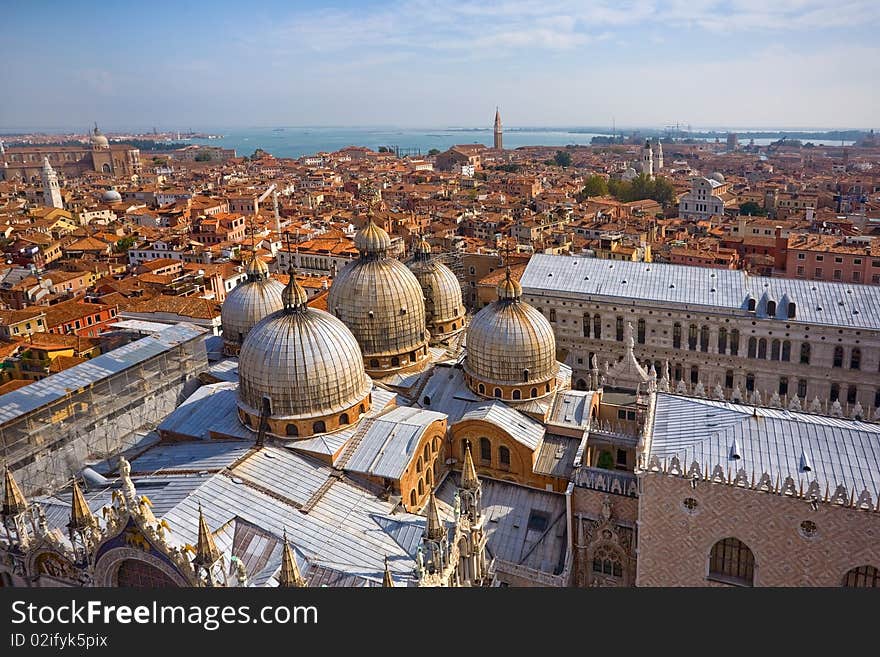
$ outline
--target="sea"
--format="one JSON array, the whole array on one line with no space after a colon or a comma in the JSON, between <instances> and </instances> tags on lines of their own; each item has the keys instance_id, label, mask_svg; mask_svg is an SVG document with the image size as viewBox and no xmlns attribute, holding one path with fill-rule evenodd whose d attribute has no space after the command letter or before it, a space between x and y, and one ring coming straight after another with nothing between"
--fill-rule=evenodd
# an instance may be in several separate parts
<instances>
[{"instance_id":1,"label":"sea","mask_svg":"<svg viewBox=\"0 0 880 657\"><path fill-rule=\"evenodd\" d=\"M448 128L444 129L359 128L355 127L278 127L274 128L253 128L222 130L216 132L219 138L180 140L192 143L234 148L238 155L250 155L259 148L277 157L295 158L323 151L332 152L348 146L362 146L377 150L383 146L404 154L425 155L432 149L444 151L454 145L477 144L493 145L493 131L489 129ZM593 137L601 134L564 130L539 130L513 129L504 131L504 147L509 149L524 146L548 146L589 145Z\"/></svg>"},{"instance_id":2,"label":"sea","mask_svg":"<svg viewBox=\"0 0 880 657\"><path fill-rule=\"evenodd\" d=\"M212 131L205 133L218 136L212 139L189 139L180 141L235 149L239 156L250 155L259 148L277 157L295 158L323 151L332 152L348 146L362 146L376 150L384 146L405 155L425 155L432 149L444 151L454 145L469 144L482 144L488 146L493 145L493 131L489 129L463 128L429 129L346 127L256 127ZM547 129L509 128L504 130L503 141L506 150L524 146L542 146L563 147L567 145L589 145L594 136L610 136L611 133L586 132L576 129ZM851 145L853 141L818 140L811 140L817 146ZM775 138L760 138L753 141L760 146L775 142ZM749 144L749 139L742 139L741 145Z\"/></svg>"}]
</instances>

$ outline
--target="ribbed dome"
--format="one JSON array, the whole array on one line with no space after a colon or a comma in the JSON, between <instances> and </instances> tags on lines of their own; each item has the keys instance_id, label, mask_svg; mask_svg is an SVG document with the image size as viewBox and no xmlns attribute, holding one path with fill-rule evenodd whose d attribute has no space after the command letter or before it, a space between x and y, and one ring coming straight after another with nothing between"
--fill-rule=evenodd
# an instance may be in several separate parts
<instances>
[{"instance_id":1,"label":"ribbed dome","mask_svg":"<svg viewBox=\"0 0 880 657\"><path fill-rule=\"evenodd\" d=\"M328 309L346 324L357 339L365 358L376 355L401 354L415 350L426 343L425 307L422 289L414 274L402 263L392 258L369 259L362 258L343 268L330 288L328 299Z\"/></svg>"},{"instance_id":2,"label":"ribbed dome","mask_svg":"<svg viewBox=\"0 0 880 657\"><path fill-rule=\"evenodd\" d=\"M474 316L467 330L467 354L465 364L465 371L476 379L485 383L518 386L541 382L547 382L555 378L558 368L554 333L551 324L538 310L520 300L521 289L518 282L508 277L498 287L500 293L517 295L503 297L484 308Z\"/></svg>"},{"instance_id":3,"label":"ribbed dome","mask_svg":"<svg viewBox=\"0 0 880 657\"><path fill-rule=\"evenodd\" d=\"M102 134L96 126L90 138L91 146L99 148L109 148L109 143L107 137Z\"/></svg>"},{"instance_id":4,"label":"ribbed dome","mask_svg":"<svg viewBox=\"0 0 880 657\"><path fill-rule=\"evenodd\" d=\"M109 189L102 193L102 200L105 202L118 202L122 200L121 194L117 190L113 189Z\"/></svg>"},{"instance_id":5,"label":"ribbed dome","mask_svg":"<svg viewBox=\"0 0 880 657\"><path fill-rule=\"evenodd\" d=\"M308 419L345 411L369 396L373 384L365 372L358 344L343 323L326 312L301 305L294 309L281 310L267 317L252 329L242 347L239 358L239 408L258 417L264 396L270 398L271 419Z\"/></svg>"},{"instance_id":6,"label":"ribbed dome","mask_svg":"<svg viewBox=\"0 0 880 657\"><path fill-rule=\"evenodd\" d=\"M282 294L285 288L279 281L267 277L269 272L253 271L250 266L248 280L234 288L227 296L221 307L221 319L224 342L240 346L251 329L260 321L283 307Z\"/></svg>"},{"instance_id":7,"label":"ribbed dome","mask_svg":"<svg viewBox=\"0 0 880 657\"><path fill-rule=\"evenodd\" d=\"M520 283L509 275L509 269L508 274L496 287L496 290L499 300L515 300L520 298L522 294L522 289Z\"/></svg>"},{"instance_id":8,"label":"ribbed dome","mask_svg":"<svg viewBox=\"0 0 880 657\"><path fill-rule=\"evenodd\" d=\"M465 315L460 284L455 275L446 265L436 260L414 260L409 266L419 283L424 295L426 315L426 321L429 325L435 322L445 322L457 319ZM433 337L434 331L429 328Z\"/></svg>"},{"instance_id":9,"label":"ribbed dome","mask_svg":"<svg viewBox=\"0 0 880 657\"><path fill-rule=\"evenodd\" d=\"M269 273L268 265L260 258L255 253L248 265L247 272L249 276L267 277Z\"/></svg>"},{"instance_id":10,"label":"ribbed dome","mask_svg":"<svg viewBox=\"0 0 880 657\"><path fill-rule=\"evenodd\" d=\"M367 255L384 255L390 247L391 241L387 232L369 219L366 225L355 234L354 241L355 245L362 256Z\"/></svg>"}]
</instances>

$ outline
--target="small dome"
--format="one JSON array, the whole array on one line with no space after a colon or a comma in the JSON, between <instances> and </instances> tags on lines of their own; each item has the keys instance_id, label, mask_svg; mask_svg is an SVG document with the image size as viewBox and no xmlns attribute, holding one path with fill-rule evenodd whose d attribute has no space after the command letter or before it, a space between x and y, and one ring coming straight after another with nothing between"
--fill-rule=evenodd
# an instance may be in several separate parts
<instances>
[{"instance_id":1,"label":"small dome","mask_svg":"<svg viewBox=\"0 0 880 657\"><path fill-rule=\"evenodd\" d=\"M496 289L499 300L516 300L520 298L522 294L522 289L520 283L511 277L509 268L508 268L506 277L497 285Z\"/></svg>"},{"instance_id":2,"label":"small dome","mask_svg":"<svg viewBox=\"0 0 880 657\"><path fill-rule=\"evenodd\" d=\"M95 125L94 130L90 138L91 146L99 148L109 148L109 142L106 136L103 135Z\"/></svg>"},{"instance_id":3,"label":"small dome","mask_svg":"<svg viewBox=\"0 0 880 657\"><path fill-rule=\"evenodd\" d=\"M362 256L369 255L369 256L384 255L390 247L391 241L387 232L376 224L370 218L365 226L356 233L354 240L355 245Z\"/></svg>"},{"instance_id":4,"label":"small dome","mask_svg":"<svg viewBox=\"0 0 880 657\"><path fill-rule=\"evenodd\" d=\"M429 243L423 238L417 243L417 244L413 252L417 255L427 255L431 254L431 247Z\"/></svg>"},{"instance_id":5,"label":"small dome","mask_svg":"<svg viewBox=\"0 0 880 657\"><path fill-rule=\"evenodd\" d=\"M714 180L719 183L723 183L725 182L725 178L724 177L721 173L717 171L710 174L709 178Z\"/></svg>"},{"instance_id":6,"label":"small dome","mask_svg":"<svg viewBox=\"0 0 880 657\"><path fill-rule=\"evenodd\" d=\"M250 266L248 280L234 288L226 297L221 307L221 320L225 351L230 354L236 353L241 346L249 332L256 324L269 315L282 309L284 305L282 297L285 287L278 281L261 273L252 273Z\"/></svg>"},{"instance_id":7,"label":"small dome","mask_svg":"<svg viewBox=\"0 0 880 657\"><path fill-rule=\"evenodd\" d=\"M116 189L112 188L103 192L102 197L102 201L107 202L120 202L122 199L121 195Z\"/></svg>"},{"instance_id":8,"label":"small dome","mask_svg":"<svg viewBox=\"0 0 880 657\"><path fill-rule=\"evenodd\" d=\"M322 418L345 411L365 401L370 395L372 383L364 370L361 354L356 340L342 322L323 311L300 305L295 308L288 307L267 317L253 327L242 347L239 359L239 408L252 416L259 416L263 398L268 397L270 405L270 420L280 420Z\"/></svg>"},{"instance_id":9,"label":"small dome","mask_svg":"<svg viewBox=\"0 0 880 657\"><path fill-rule=\"evenodd\" d=\"M466 312L463 303L461 285L453 272L444 264L437 260L431 260L426 253L420 258L417 251L417 258L410 263L409 267L420 284L424 296L426 325L431 337L432 344L441 342L465 327L464 319Z\"/></svg>"},{"instance_id":10,"label":"small dome","mask_svg":"<svg viewBox=\"0 0 880 657\"><path fill-rule=\"evenodd\" d=\"M269 273L268 265L260 258L255 253L247 267L247 272L249 277L258 277L263 278L268 277Z\"/></svg>"},{"instance_id":11,"label":"small dome","mask_svg":"<svg viewBox=\"0 0 880 657\"><path fill-rule=\"evenodd\" d=\"M483 308L472 320L467 330L465 371L472 379L471 384L473 389L480 384L529 387L539 383L555 386L555 379L558 371L555 338L551 324L537 309L521 301L521 288L518 282L510 278L509 274L498 287L499 300ZM547 391L539 388L539 397ZM488 389L481 394L491 394Z\"/></svg>"},{"instance_id":12,"label":"small dome","mask_svg":"<svg viewBox=\"0 0 880 657\"><path fill-rule=\"evenodd\" d=\"M288 269L289 281L282 294L282 298L285 309L296 309L305 307L308 300L307 294L302 286L295 280L295 273L292 266Z\"/></svg>"}]
</instances>

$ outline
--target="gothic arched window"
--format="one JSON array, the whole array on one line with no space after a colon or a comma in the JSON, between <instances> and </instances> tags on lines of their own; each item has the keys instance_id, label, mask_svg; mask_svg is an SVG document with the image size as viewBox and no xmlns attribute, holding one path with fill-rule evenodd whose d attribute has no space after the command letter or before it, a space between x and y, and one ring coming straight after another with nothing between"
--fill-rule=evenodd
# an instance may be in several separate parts
<instances>
[{"instance_id":1,"label":"gothic arched window","mask_svg":"<svg viewBox=\"0 0 880 657\"><path fill-rule=\"evenodd\" d=\"M755 563L753 554L746 544L735 538L731 537L718 542L712 547L709 557L709 577L726 583L744 586L752 586L754 582L754 573Z\"/></svg>"},{"instance_id":2,"label":"gothic arched window","mask_svg":"<svg viewBox=\"0 0 880 657\"><path fill-rule=\"evenodd\" d=\"M842 586L846 587L875 588L880 588L880 569L869 565L865 565L850 570L844 575Z\"/></svg>"},{"instance_id":3,"label":"gothic arched window","mask_svg":"<svg viewBox=\"0 0 880 657\"><path fill-rule=\"evenodd\" d=\"M482 461L487 462L491 462L491 443L488 438L484 437L480 437L480 457Z\"/></svg>"}]
</instances>

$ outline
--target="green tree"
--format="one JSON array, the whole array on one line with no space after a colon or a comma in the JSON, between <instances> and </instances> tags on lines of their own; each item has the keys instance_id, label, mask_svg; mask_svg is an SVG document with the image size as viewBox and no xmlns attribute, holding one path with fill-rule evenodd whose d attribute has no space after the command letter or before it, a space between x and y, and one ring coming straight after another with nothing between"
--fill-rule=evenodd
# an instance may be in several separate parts
<instances>
[{"instance_id":1,"label":"green tree","mask_svg":"<svg viewBox=\"0 0 880 657\"><path fill-rule=\"evenodd\" d=\"M558 150L554 156L554 160L555 164L563 168L567 167L571 165L571 154L565 151Z\"/></svg>"},{"instance_id":2,"label":"green tree","mask_svg":"<svg viewBox=\"0 0 880 657\"><path fill-rule=\"evenodd\" d=\"M753 201L748 201L740 205L740 214L752 216L767 216L767 211L755 202Z\"/></svg>"},{"instance_id":3,"label":"green tree","mask_svg":"<svg viewBox=\"0 0 880 657\"><path fill-rule=\"evenodd\" d=\"M213 157L212 153L208 152L201 152L196 154L195 158L194 158L196 162L201 162L212 161Z\"/></svg>"},{"instance_id":4,"label":"green tree","mask_svg":"<svg viewBox=\"0 0 880 657\"><path fill-rule=\"evenodd\" d=\"M651 197L654 200L660 203L663 208L666 208L675 201L675 190L672 184L665 178L659 177L654 180L654 188Z\"/></svg>"},{"instance_id":5,"label":"green tree","mask_svg":"<svg viewBox=\"0 0 880 657\"><path fill-rule=\"evenodd\" d=\"M441 152L439 149L433 148L428 151L427 155L431 156L435 156L439 154Z\"/></svg>"},{"instance_id":6,"label":"green tree","mask_svg":"<svg viewBox=\"0 0 880 657\"><path fill-rule=\"evenodd\" d=\"M126 252L137 242L137 238L134 236L127 236L117 241L115 245L115 250L120 253Z\"/></svg>"},{"instance_id":7,"label":"green tree","mask_svg":"<svg viewBox=\"0 0 880 657\"><path fill-rule=\"evenodd\" d=\"M609 189L608 184L602 176L594 175L587 179L585 184L579 194L579 200L583 200L591 197L604 196L609 193Z\"/></svg>"}]
</instances>

